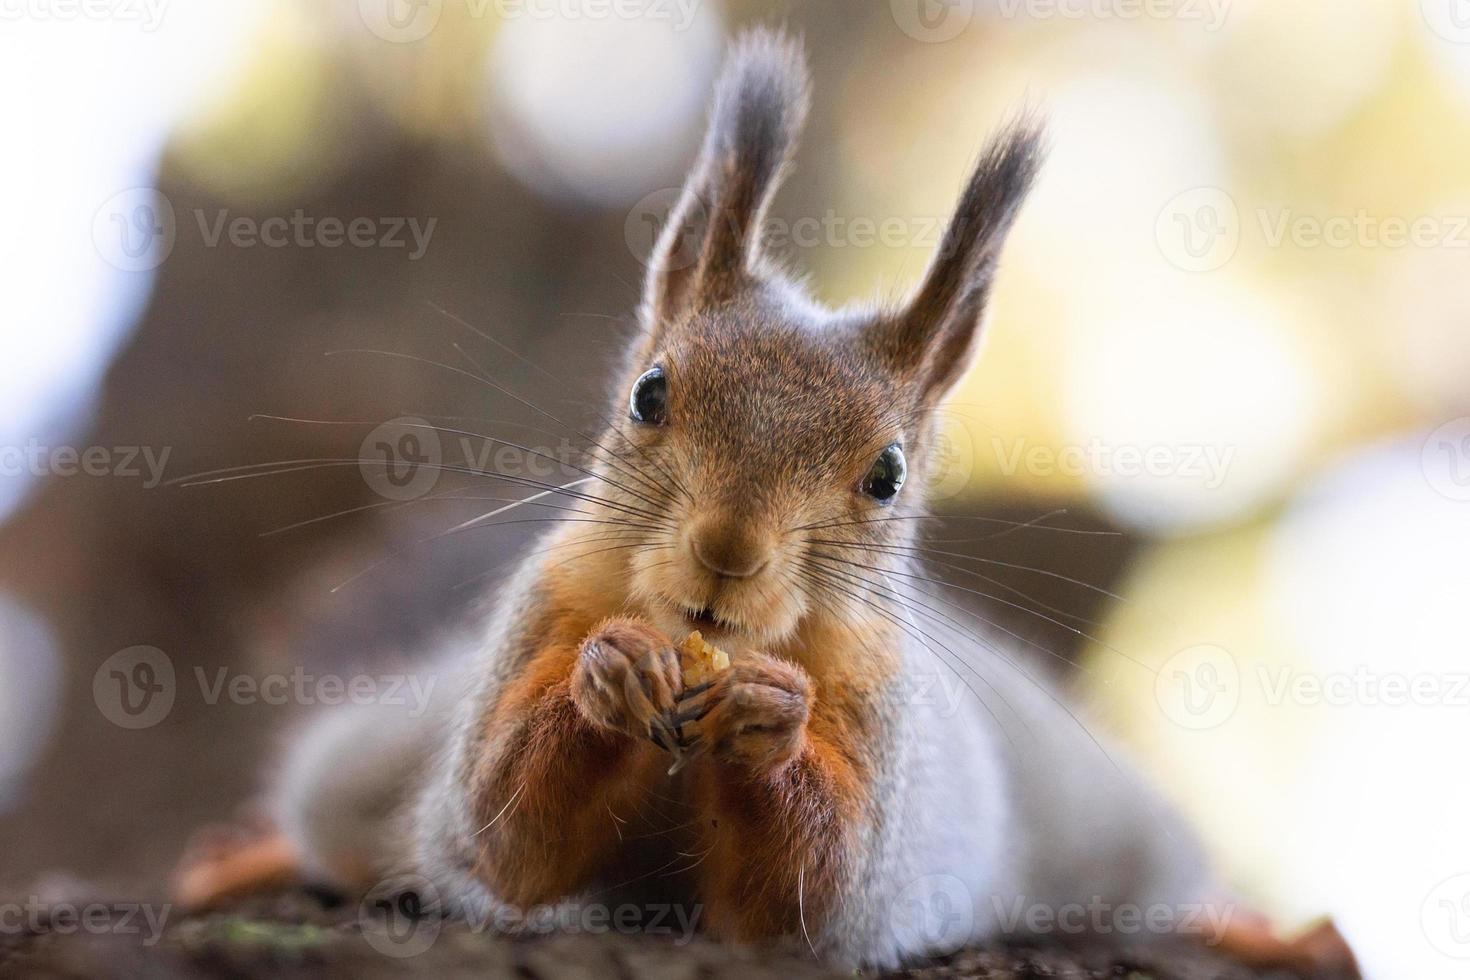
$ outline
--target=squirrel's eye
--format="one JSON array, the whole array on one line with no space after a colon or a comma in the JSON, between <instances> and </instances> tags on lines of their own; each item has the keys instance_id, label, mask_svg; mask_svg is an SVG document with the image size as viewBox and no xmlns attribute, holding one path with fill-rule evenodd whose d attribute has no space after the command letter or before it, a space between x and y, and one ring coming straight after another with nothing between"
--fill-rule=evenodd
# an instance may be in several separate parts
<instances>
[{"instance_id":1,"label":"squirrel's eye","mask_svg":"<svg viewBox=\"0 0 1470 980\"><path fill-rule=\"evenodd\" d=\"M881 504L890 504L904 483L906 476L906 461L901 447L896 443L885 448L873 464L862 484L862 490Z\"/></svg>"},{"instance_id":2,"label":"squirrel's eye","mask_svg":"<svg viewBox=\"0 0 1470 980\"><path fill-rule=\"evenodd\" d=\"M655 366L640 376L633 385L629 401L629 415L634 421L649 424L662 424L666 419L667 381L662 368Z\"/></svg>"}]
</instances>

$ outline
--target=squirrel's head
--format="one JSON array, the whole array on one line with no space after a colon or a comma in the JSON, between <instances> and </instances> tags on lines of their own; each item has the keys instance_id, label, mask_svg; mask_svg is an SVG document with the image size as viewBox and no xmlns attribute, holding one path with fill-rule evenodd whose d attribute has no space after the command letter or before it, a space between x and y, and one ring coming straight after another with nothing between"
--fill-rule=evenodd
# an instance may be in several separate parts
<instances>
[{"instance_id":1,"label":"squirrel's head","mask_svg":"<svg viewBox=\"0 0 1470 980\"><path fill-rule=\"evenodd\" d=\"M873 590L894 590L895 583L874 570L901 567L923 507L938 405L972 363L1001 245L1040 164L1040 131L1024 120L1008 127L983 153L920 286L897 308L823 309L763 253L761 227L791 154L808 105L808 81L800 46L785 36L755 31L738 40L719 83L704 147L650 259L640 325L611 433L621 459L606 472L629 490L622 502L644 514L646 546L629 549L632 590L672 635L694 628L770 644L790 636L805 615L824 610L849 618L854 611L893 607Z\"/></svg>"}]
</instances>

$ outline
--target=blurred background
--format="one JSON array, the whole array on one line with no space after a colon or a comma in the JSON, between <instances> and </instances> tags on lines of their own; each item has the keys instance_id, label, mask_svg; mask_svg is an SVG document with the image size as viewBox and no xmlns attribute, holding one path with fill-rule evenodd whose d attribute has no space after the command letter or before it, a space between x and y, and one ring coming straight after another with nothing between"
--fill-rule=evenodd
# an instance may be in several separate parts
<instances>
[{"instance_id":1,"label":"blurred background","mask_svg":"<svg viewBox=\"0 0 1470 980\"><path fill-rule=\"evenodd\" d=\"M1071 681L1205 831L1231 883L1288 925L1332 913L1375 977L1460 977L1470 959L1470 793L1463 753L1470 740L1470 309L1470 8L1460 0L808 0L253 0L19 0L0 11L0 216L0 682L0 877L13 888L58 873L155 890L193 827L231 818L259 791L282 732L321 695L221 695L217 680L407 666L476 603L536 530L513 521L435 537L528 485L474 477L472 468L567 480L599 418L652 241L699 140L706 97L727 37L747 23L789 24L810 46L817 94L804 152L773 213L769 239L832 304L900 293L917 279L984 134L1024 103L1050 116L1052 159L1014 235L996 295L985 358L951 406L933 547L949 551L947 578L1002 598L986 612ZM423 428L409 418L513 440L561 461L542 473L543 457ZM1037 524L998 535L974 516Z\"/></svg>"}]
</instances>

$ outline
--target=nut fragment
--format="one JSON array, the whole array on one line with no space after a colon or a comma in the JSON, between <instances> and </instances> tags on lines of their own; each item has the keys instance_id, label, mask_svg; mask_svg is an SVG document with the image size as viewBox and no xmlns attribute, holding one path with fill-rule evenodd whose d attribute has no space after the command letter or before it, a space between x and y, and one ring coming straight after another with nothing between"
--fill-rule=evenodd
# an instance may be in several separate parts
<instances>
[{"instance_id":1,"label":"nut fragment","mask_svg":"<svg viewBox=\"0 0 1470 980\"><path fill-rule=\"evenodd\" d=\"M720 673L729 668L730 662L728 654L705 641L699 631L692 631L679 646L679 652L685 687L695 687L713 679Z\"/></svg>"}]
</instances>

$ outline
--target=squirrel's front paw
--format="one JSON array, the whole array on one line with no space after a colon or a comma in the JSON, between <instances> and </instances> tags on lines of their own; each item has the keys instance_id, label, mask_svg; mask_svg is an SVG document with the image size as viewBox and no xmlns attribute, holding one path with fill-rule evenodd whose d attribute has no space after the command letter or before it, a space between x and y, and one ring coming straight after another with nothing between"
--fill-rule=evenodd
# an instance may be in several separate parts
<instances>
[{"instance_id":1,"label":"squirrel's front paw","mask_svg":"<svg viewBox=\"0 0 1470 980\"><path fill-rule=\"evenodd\" d=\"M571 679L571 697L583 716L599 727L650 740L667 751L676 742L667 721L683 688L678 652L665 634L635 619L615 619L604 622L583 641Z\"/></svg>"},{"instance_id":2,"label":"squirrel's front paw","mask_svg":"<svg viewBox=\"0 0 1470 980\"><path fill-rule=\"evenodd\" d=\"M687 742L691 736L698 751L708 751L714 758L759 772L784 768L802 749L813 695L811 681L803 669L794 664L762 654L751 654L741 658L711 683L687 690L679 700L679 711L675 718Z\"/></svg>"}]
</instances>

